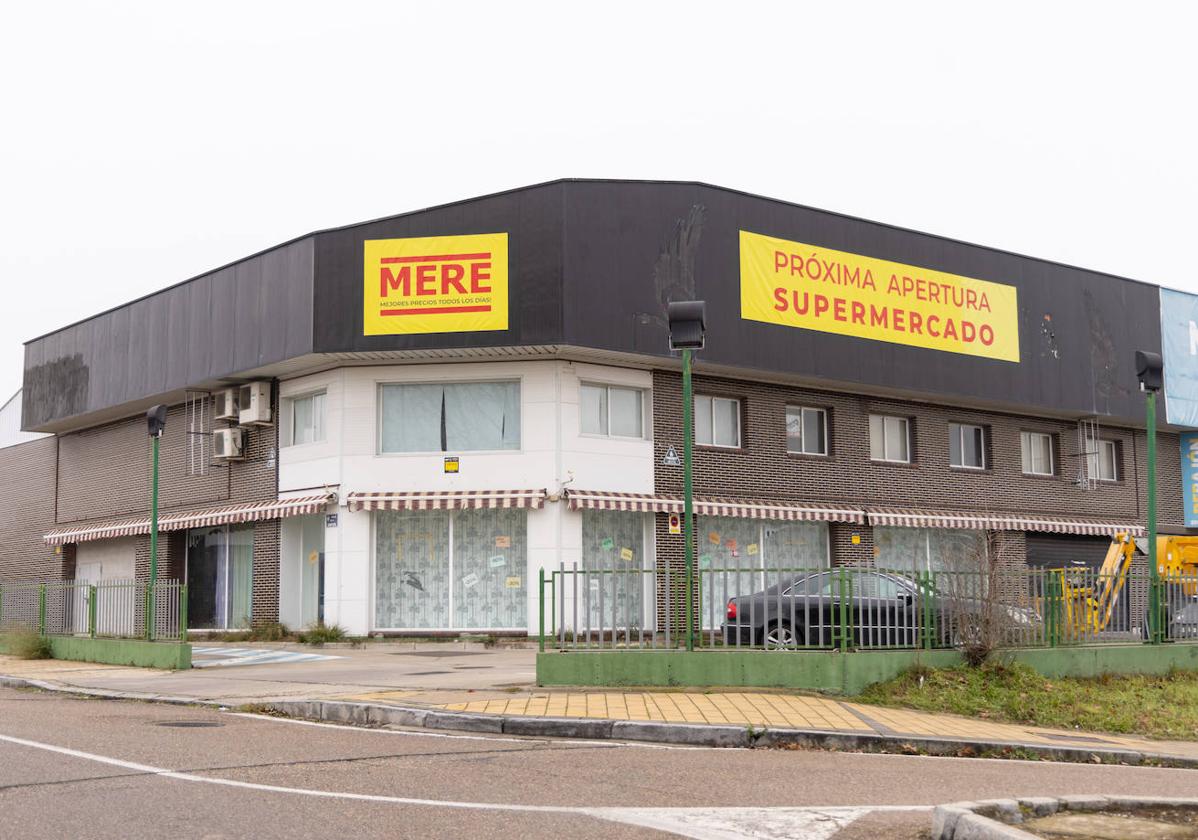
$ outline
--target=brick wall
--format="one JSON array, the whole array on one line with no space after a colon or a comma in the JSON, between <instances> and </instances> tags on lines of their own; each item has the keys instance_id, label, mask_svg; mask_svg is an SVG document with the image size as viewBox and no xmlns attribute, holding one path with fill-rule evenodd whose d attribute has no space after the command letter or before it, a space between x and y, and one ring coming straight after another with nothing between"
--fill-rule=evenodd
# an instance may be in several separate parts
<instances>
[{"instance_id":1,"label":"brick wall","mask_svg":"<svg viewBox=\"0 0 1198 840\"><path fill-rule=\"evenodd\" d=\"M947 510L1054 514L1143 523L1146 507L1142 484L1147 467L1144 431L1102 426L1099 435L1118 444L1118 481L1100 482L1093 490L1076 487L1079 448L1076 422L940 406L741 380L695 376L695 393L741 399L742 446L739 450L695 447L695 494ZM669 445L682 450L681 377L676 372L658 371L654 375L653 405L656 492L676 494L682 492L682 469L659 463ZM828 412L829 456L795 455L786 451L785 414L787 405L821 408ZM910 419L912 464L883 464L870 459L869 416L875 413ZM1181 526L1180 455L1177 434L1158 434L1158 488L1160 520L1167 526ZM949 422L982 425L986 430L987 467L982 471L949 467ZM833 563L868 562L874 554L870 527L834 523L830 528ZM1052 433L1057 474L1051 477L1027 476L1022 471L1020 431ZM669 538L657 548L661 562L681 561L681 539ZM1024 556L1021 539L1007 542L1007 552Z\"/></svg>"},{"instance_id":2,"label":"brick wall","mask_svg":"<svg viewBox=\"0 0 1198 840\"><path fill-rule=\"evenodd\" d=\"M149 506L151 463L149 439L144 418L139 416L35 443L57 442L58 496L58 524L81 524L115 517L147 515ZM185 405L171 407L160 445L159 494L160 513L182 512L217 505L276 499L278 485L277 426L245 429L245 459L229 463L210 462L206 475L190 475L191 443ZM279 521L273 520L254 524L253 615L255 624L277 621L279 589ZM182 579L186 568L186 532L162 532L159 541L159 577ZM138 579L148 579L150 566L149 535L139 537L135 547L135 568ZM49 524L37 529L36 542L43 555L47 552L40 537L54 525L54 457L48 461L50 513ZM0 464L6 450L0 450ZM275 416L278 409L276 387Z\"/></svg>"},{"instance_id":3,"label":"brick wall","mask_svg":"<svg viewBox=\"0 0 1198 840\"><path fill-rule=\"evenodd\" d=\"M47 579L57 579L63 575L64 565L69 564L73 574L73 552L45 545L43 535L55 526L55 465L58 448L58 438L48 437L0 449L0 474L4 480L6 495L0 506L0 581Z\"/></svg>"}]
</instances>

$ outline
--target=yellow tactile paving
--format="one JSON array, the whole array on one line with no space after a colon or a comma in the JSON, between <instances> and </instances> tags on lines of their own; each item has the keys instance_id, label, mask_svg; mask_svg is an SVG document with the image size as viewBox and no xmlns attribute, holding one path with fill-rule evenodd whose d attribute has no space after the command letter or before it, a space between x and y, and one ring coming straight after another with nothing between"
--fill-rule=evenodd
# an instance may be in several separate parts
<instances>
[{"instance_id":1,"label":"yellow tactile paving","mask_svg":"<svg viewBox=\"0 0 1198 840\"><path fill-rule=\"evenodd\" d=\"M714 693L709 694L690 692L552 692L524 697L472 701L443 705L448 710L526 716L556 716L709 724L725 724L868 732L872 729L838 702L820 698L744 692Z\"/></svg>"},{"instance_id":2,"label":"yellow tactile paving","mask_svg":"<svg viewBox=\"0 0 1198 840\"><path fill-rule=\"evenodd\" d=\"M445 704L440 708L466 712L528 716L570 717L787 728L840 732L877 733L895 736L960 738L972 740L1031 743L1064 746L1088 746L1153 751L1157 748L1149 741L1115 735L1065 731L972 719L948 715L859 704L818 697L758 692L544 692L526 696Z\"/></svg>"}]
</instances>

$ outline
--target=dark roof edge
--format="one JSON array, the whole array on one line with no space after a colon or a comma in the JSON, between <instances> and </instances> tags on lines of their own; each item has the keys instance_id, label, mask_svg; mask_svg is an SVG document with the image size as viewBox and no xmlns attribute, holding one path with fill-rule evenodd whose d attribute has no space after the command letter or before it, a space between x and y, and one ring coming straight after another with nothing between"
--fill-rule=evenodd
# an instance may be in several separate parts
<instances>
[{"instance_id":1,"label":"dark roof edge","mask_svg":"<svg viewBox=\"0 0 1198 840\"><path fill-rule=\"evenodd\" d=\"M349 224L315 230L263 249L86 317L25 341L24 346L72 328L93 319L135 304L158 294L304 240L328 233L342 231L431 211L565 183L656 184L691 186L705 188L807 210L905 233L914 234L960 245L982 249L1015 257L1156 288L1164 288L1160 284L995 247L825 209L695 180L624 179L601 178L559 178L533 184L516 187Z\"/></svg>"}]
</instances>

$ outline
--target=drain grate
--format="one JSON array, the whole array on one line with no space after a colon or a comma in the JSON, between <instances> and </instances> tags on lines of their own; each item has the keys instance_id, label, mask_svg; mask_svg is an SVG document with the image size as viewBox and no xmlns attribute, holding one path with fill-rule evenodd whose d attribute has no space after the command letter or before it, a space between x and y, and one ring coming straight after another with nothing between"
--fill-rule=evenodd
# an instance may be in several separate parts
<instances>
[{"instance_id":1,"label":"drain grate","mask_svg":"<svg viewBox=\"0 0 1198 840\"><path fill-rule=\"evenodd\" d=\"M174 721L160 721L152 724L156 726L176 728L212 728L225 726L223 723L215 721L193 720L178 720Z\"/></svg>"}]
</instances>

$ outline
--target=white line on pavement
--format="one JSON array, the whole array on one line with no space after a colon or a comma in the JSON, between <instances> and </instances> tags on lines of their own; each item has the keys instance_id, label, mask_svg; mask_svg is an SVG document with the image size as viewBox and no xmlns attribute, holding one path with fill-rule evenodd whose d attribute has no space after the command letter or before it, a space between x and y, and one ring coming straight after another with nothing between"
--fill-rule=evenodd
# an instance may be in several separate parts
<instances>
[{"instance_id":1,"label":"white line on pavement","mask_svg":"<svg viewBox=\"0 0 1198 840\"><path fill-rule=\"evenodd\" d=\"M799 807L755 808L655 808L583 807L469 802L453 800L437 800L278 786L180 772L26 739L0 734L0 741L169 779L250 790L323 798L466 810L561 814L592 817L610 821L656 828L697 840L735 840L742 838L765 840L788 838L795 840L824 840L859 817L872 811L909 811L928 810L929 806Z\"/></svg>"}]
</instances>

